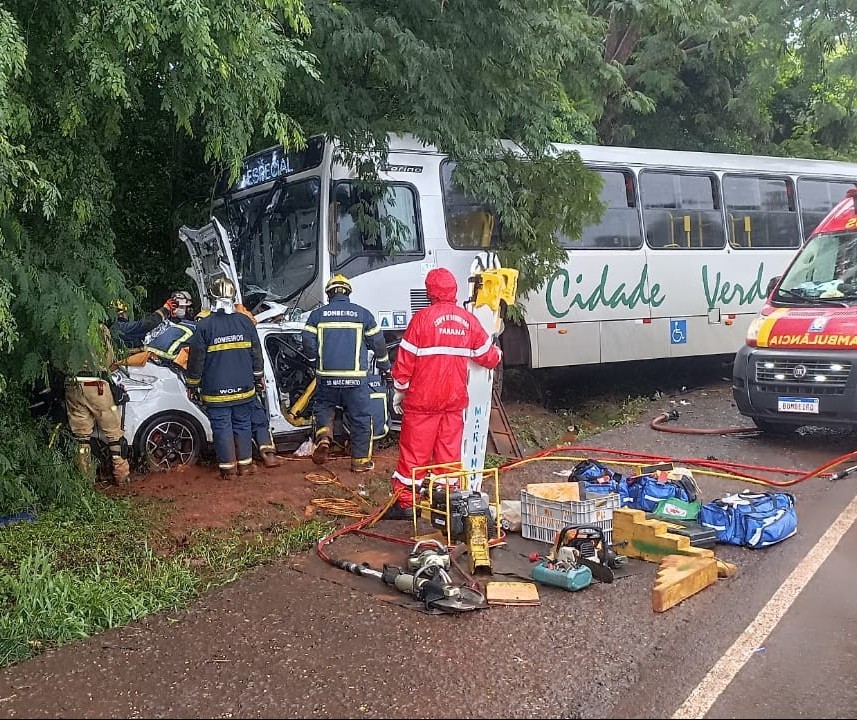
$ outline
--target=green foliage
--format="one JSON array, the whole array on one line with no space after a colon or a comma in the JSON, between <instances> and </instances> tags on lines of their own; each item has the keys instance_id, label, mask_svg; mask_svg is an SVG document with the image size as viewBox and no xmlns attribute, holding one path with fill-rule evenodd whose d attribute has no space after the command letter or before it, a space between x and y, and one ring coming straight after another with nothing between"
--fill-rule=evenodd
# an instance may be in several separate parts
<instances>
[{"instance_id":1,"label":"green foliage","mask_svg":"<svg viewBox=\"0 0 857 720\"><path fill-rule=\"evenodd\" d=\"M73 373L102 351L98 327L107 317L105 308L118 297L130 305L151 284L162 291L176 276L163 270L164 260L138 248L167 249L165 237L175 238L175 211L194 195L184 196L187 173L198 178L206 164L223 163L235 172L258 131L289 144L301 141L301 130L282 108L283 94L293 77L316 75L313 57L302 48L302 38L309 30L308 19L299 0L179 0L166 4L153 0L113 0L99 3L11 0L0 11L0 376L13 383L21 399L33 380L48 380L53 370ZM115 255L117 229L120 233L126 272L121 271ZM12 475L22 475L17 454L6 452ZM154 183L161 191L149 202L137 202ZM197 159L196 170L178 172L186 158ZM199 181L187 185L199 195Z\"/></svg>"},{"instance_id":2,"label":"green foliage","mask_svg":"<svg viewBox=\"0 0 857 720\"><path fill-rule=\"evenodd\" d=\"M233 580L239 572L281 555L305 550L330 530L329 526L312 521L294 528L281 527L248 539L233 532L226 535L196 534L185 548L172 557L163 557L154 551L147 540L150 525L125 502L117 502L93 493L83 507L46 512L34 523L20 523L4 529L4 542L0 544L0 615L0 667L37 654L46 649L114 627L159 610L180 607L207 588Z\"/></svg>"},{"instance_id":3,"label":"green foliage","mask_svg":"<svg viewBox=\"0 0 857 720\"><path fill-rule=\"evenodd\" d=\"M20 388L13 386L0 399L0 435L3 439L0 449L0 515L12 514L30 507L40 510L51 502L77 509L85 508L91 500L91 490L87 482L67 460L73 456L76 446L66 427L53 424L46 419L32 420L22 398Z\"/></svg>"}]
</instances>

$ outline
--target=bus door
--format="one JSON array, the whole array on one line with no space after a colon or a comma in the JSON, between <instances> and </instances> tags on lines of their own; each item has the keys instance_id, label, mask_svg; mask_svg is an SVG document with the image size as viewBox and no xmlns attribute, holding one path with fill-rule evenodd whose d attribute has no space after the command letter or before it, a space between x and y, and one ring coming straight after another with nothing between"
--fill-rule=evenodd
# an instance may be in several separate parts
<instances>
[{"instance_id":1,"label":"bus door","mask_svg":"<svg viewBox=\"0 0 857 720\"><path fill-rule=\"evenodd\" d=\"M329 214L328 255L330 274L341 273L351 280L355 301L370 309L389 341L401 335L414 312L428 304L424 287L424 276L435 263L435 249L442 227L437 221L440 211L438 168L440 159L436 153L391 151L379 169L383 187L374 187L360 181L352 168L341 164L333 164Z\"/></svg>"}]
</instances>

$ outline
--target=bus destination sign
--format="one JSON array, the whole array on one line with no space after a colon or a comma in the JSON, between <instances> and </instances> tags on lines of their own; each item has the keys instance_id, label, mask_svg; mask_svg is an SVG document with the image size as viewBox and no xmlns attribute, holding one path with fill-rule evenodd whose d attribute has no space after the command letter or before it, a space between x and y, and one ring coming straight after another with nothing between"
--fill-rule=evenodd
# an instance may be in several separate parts
<instances>
[{"instance_id":1,"label":"bus destination sign","mask_svg":"<svg viewBox=\"0 0 857 720\"><path fill-rule=\"evenodd\" d=\"M282 146L275 146L248 156L244 158L241 174L235 183L228 185L228 173L222 173L215 196L247 190L279 178L317 167L322 163L324 140L321 136L308 139L306 148L298 152L285 153Z\"/></svg>"}]
</instances>

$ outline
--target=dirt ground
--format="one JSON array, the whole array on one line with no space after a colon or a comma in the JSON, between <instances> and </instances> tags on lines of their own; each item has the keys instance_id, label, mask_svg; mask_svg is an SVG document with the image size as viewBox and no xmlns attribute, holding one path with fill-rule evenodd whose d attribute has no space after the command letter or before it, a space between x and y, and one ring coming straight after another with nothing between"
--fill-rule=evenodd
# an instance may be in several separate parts
<instances>
[{"instance_id":1,"label":"dirt ground","mask_svg":"<svg viewBox=\"0 0 857 720\"><path fill-rule=\"evenodd\" d=\"M315 516L327 519L336 519L312 502L330 498L344 499L356 503L362 512L370 514L387 501L390 490L390 478L397 462L398 449L393 436L385 439L373 454L375 468L371 473L357 474L350 472L350 459L342 452L334 452L326 466L315 466L310 458L281 454L282 466L268 470L258 462L256 475L228 482L220 479L216 464L209 462L160 473L134 473L130 485L120 488L105 485L105 492L115 496L128 496L154 509L160 518L160 528L180 546L194 531L228 528L251 532L267 530L273 526L293 525ZM546 427L557 424L557 414L536 405L510 403L506 410L511 418L525 418L527 424ZM501 499L519 498L520 481L507 478L508 473L501 473ZM525 451L533 450L523 443Z\"/></svg>"}]
</instances>

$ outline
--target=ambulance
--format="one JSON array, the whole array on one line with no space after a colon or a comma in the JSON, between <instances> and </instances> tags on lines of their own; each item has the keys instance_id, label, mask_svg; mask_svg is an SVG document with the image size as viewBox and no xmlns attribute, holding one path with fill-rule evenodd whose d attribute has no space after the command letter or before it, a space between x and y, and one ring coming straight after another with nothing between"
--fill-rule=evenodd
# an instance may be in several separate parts
<instances>
[{"instance_id":1,"label":"ambulance","mask_svg":"<svg viewBox=\"0 0 857 720\"><path fill-rule=\"evenodd\" d=\"M768 287L768 297L759 314L750 324L744 346L737 352L733 367L733 397L740 412L751 419L760 430L777 433L789 433L802 426L857 426L857 312L857 187L857 182L845 197L819 224L791 261L783 275L772 279Z\"/></svg>"}]
</instances>

